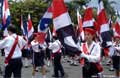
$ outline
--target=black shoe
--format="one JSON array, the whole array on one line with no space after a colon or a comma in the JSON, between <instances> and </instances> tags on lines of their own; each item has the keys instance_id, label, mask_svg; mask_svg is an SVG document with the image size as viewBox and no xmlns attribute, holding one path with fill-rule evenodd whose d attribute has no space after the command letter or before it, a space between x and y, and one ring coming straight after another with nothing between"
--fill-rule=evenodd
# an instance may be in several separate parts
<instances>
[{"instance_id":1,"label":"black shoe","mask_svg":"<svg viewBox=\"0 0 120 78\"><path fill-rule=\"evenodd\" d=\"M115 69L114 68L110 68L109 71L114 71Z\"/></svg>"},{"instance_id":2,"label":"black shoe","mask_svg":"<svg viewBox=\"0 0 120 78\"><path fill-rule=\"evenodd\" d=\"M52 77L59 78L59 76L53 75L52 76Z\"/></svg>"},{"instance_id":3,"label":"black shoe","mask_svg":"<svg viewBox=\"0 0 120 78\"><path fill-rule=\"evenodd\" d=\"M26 68L28 68L28 66L23 66Z\"/></svg>"}]
</instances>

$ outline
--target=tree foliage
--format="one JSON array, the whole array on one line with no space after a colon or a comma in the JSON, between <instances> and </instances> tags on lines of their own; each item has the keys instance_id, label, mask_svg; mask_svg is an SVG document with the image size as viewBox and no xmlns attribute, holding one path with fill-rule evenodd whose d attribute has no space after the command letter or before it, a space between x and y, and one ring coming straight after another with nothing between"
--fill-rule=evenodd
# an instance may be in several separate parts
<instances>
[{"instance_id":1,"label":"tree foliage","mask_svg":"<svg viewBox=\"0 0 120 78\"><path fill-rule=\"evenodd\" d=\"M24 20L28 21L27 20L29 12L30 13L34 28L36 29L34 30L37 30L37 26L40 19L42 17L48 6L48 3L47 3L42 0L25 0L24 2L20 1L21 2L10 2L10 7L11 19L12 21L10 22L16 25L18 30L20 29L20 20L21 14L23 16Z\"/></svg>"}]
</instances>

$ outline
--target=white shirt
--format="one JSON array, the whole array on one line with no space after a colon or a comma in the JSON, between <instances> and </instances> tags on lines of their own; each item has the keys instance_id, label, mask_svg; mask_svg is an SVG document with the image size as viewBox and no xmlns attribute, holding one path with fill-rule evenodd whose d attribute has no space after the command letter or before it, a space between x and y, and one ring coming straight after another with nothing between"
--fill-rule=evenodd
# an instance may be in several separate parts
<instances>
[{"instance_id":1,"label":"white shirt","mask_svg":"<svg viewBox=\"0 0 120 78\"><path fill-rule=\"evenodd\" d=\"M89 47L87 46L89 55L86 55L89 59L88 59L90 62L100 62L100 57L101 57L101 48L100 46L99 43L95 43L93 40L92 44ZM83 52L83 50L81 46L81 51ZM87 44L86 44L87 45ZM94 47L93 47L94 46Z\"/></svg>"},{"instance_id":2,"label":"white shirt","mask_svg":"<svg viewBox=\"0 0 120 78\"><path fill-rule=\"evenodd\" d=\"M115 46L116 51L117 50L115 54L118 56L120 56L120 44L119 44Z\"/></svg>"},{"instance_id":3,"label":"white shirt","mask_svg":"<svg viewBox=\"0 0 120 78\"><path fill-rule=\"evenodd\" d=\"M52 43L50 43L48 48L52 50L53 53L55 53L59 51L60 49L60 53L61 52L60 48L61 50L61 44L59 40L57 40Z\"/></svg>"},{"instance_id":4,"label":"white shirt","mask_svg":"<svg viewBox=\"0 0 120 78\"><path fill-rule=\"evenodd\" d=\"M39 46L39 42L38 42L34 40L31 42L31 45L34 52L40 52Z\"/></svg>"},{"instance_id":5,"label":"white shirt","mask_svg":"<svg viewBox=\"0 0 120 78\"><path fill-rule=\"evenodd\" d=\"M111 56L115 55L120 56L120 44L116 45L116 43L112 43L114 44L108 49L110 50L109 55Z\"/></svg>"},{"instance_id":6,"label":"white shirt","mask_svg":"<svg viewBox=\"0 0 120 78\"><path fill-rule=\"evenodd\" d=\"M8 56L10 52L12 47L13 47L14 42L17 36L16 34L13 34L9 36L4 38L3 40L0 40L0 49L4 49L5 55L6 58ZM26 42L21 36L18 36L18 44L17 44L13 54L12 58L17 58L22 56L22 54L21 49L27 44L27 40Z\"/></svg>"},{"instance_id":7,"label":"white shirt","mask_svg":"<svg viewBox=\"0 0 120 78\"><path fill-rule=\"evenodd\" d=\"M44 43L42 44L41 44L38 42L34 40L31 42L31 45L34 52L40 52L40 50L45 50L47 46L48 45ZM40 46L41 48L42 49L39 48Z\"/></svg>"}]
</instances>

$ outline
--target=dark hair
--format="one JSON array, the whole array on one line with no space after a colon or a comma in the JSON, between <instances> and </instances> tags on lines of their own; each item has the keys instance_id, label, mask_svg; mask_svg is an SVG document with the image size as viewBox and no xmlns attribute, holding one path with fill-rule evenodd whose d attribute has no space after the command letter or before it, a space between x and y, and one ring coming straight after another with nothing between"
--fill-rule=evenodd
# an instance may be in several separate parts
<instances>
[{"instance_id":1,"label":"dark hair","mask_svg":"<svg viewBox=\"0 0 120 78\"><path fill-rule=\"evenodd\" d=\"M16 33L16 27L14 25L10 24L7 29L9 31L13 33Z\"/></svg>"}]
</instances>

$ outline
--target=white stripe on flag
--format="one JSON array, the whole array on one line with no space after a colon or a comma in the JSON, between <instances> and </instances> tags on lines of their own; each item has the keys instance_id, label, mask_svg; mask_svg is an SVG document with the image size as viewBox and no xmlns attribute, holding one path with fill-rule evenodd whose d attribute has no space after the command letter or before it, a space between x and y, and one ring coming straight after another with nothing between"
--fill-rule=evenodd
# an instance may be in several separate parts
<instances>
[{"instance_id":1,"label":"white stripe on flag","mask_svg":"<svg viewBox=\"0 0 120 78\"><path fill-rule=\"evenodd\" d=\"M93 23L95 21L91 20L87 20L89 21L84 21L83 23L83 27L90 27L94 26Z\"/></svg>"},{"instance_id":2,"label":"white stripe on flag","mask_svg":"<svg viewBox=\"0 0 120 78\"><path fill-rule=\"evenodd\" d=\"M32 37L32 35L34 31L33 26L32 28L28 33L28 39L31 35Z\"/></svg>"},{"instance_id":3,"label":"white stripe on flag","mask_svg":"<svg viewBox=\"0 0 120 78\"><path fill-rule=\"evenodd\" d=\"M6 27L5 30L3 32L3 36L5 37L9 35Z\"/></svg>"},{"instance_id":4,"label":"white stripe on flag","mask_svg":"<svg viewBox=\"0 0 120 78\"><path fill-rule=\"evenodd\" d=\"M57 30L61 28L65 27L71 24L72 24L70 17L67 11L66 13L64 13L57 17L53 19L53 23L54 23L55 30Z\"/></svg>"},{"instance_id":5,"label":"white stripe on flag","mask_svg":"<svg viewBox=\"0 0 120 78\"><path fill-rule=\"evenodd\" d=\"M73 36L68 36L64 38L64 40L65 44L69 45L69 46L78 48L78 47L75 43L72 37Z\"/></svg>"},{"instance_id":6,"label":"white stripe on flag","mask_svg":"<svg viewBox=\"0 0 120 78\"><path fill-rule=\"evenodd\" d=\"M117 21L120 26L120 18L118 17L117 16L117 20L116 23Z\"/></svg>"},{"instance_id":7,"label":"white stripe on flag","mask_svg":"<svg viewBox=\"0 0 120 78\"><path fill-rule=\"evenodd\" d=\"M52 13L48 12L47 11L43 17L44 18L52 18Z\"/></svg>"},{"instance_id":8,"label":"white stripe on flag","mask_svg":"<svg viewBox=\"0 0 120 78\"><path fill-rule=\"evenodd\" d=\"M109 27L109 25L107 24L102 24L101 26L100 33L105 32L110 30Z\"/></svg>"},{"instance_id":9,"label":"white stripe on flag","mask_svg":"<svg viewBox=\"0 0 120 78\"><path fill-rule=\"evenodd\" d=\"M105 42L107 43L107 46L110 46L114 44L110 41Z\"/></svg>"},{"instance_id":10,"label":"white stripe on flag","mask_svg":"<svg viewBox=\"0 0 120 78\"><path fill-rule=\"evenodd\" d=\"M118 36L119 35L116 31L114 27L113 30L114 36Z\"/></svg>"},{"instance_id":11,"label":"white stripe on flag","mask_svg":"<svg viewBox=\"0 0 120 78\"><path fill-rule=\"evenodd\" d=\"M10 16L10 13L9 8L8 8L5 13L6 13L6 16Z\"/></svg>"},{"instance_id":12,"label":"white stripe on flag","mask_svg":"<svg viewBox=\"0 0 120 78\"><path fill-rule=\"evenodd\" d=\"M105 9L104 8L102 0L98 6L98 10L99 9L97 12L97 15L100 15L98 14L102 11L101 10Z\"/></svg>"},{"instance_id":13,"label":"white stripe on flag","mask_svg":"<svg viewBox=\"0 0 120 78\"><path fill-rule=\"evenodd\" d=\"M84 39L84 32L83 30L80 34L81 37L83 41Z\"/></svg>"}]
</instances>

